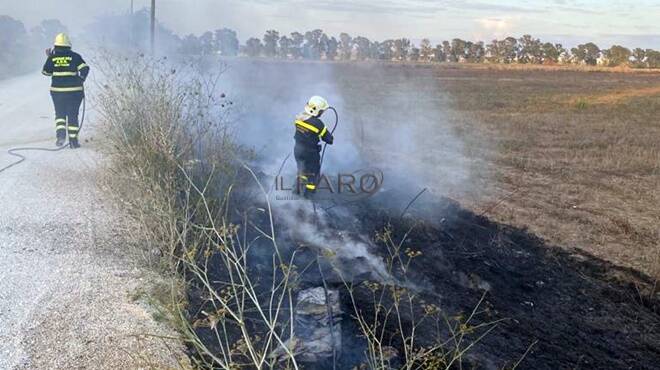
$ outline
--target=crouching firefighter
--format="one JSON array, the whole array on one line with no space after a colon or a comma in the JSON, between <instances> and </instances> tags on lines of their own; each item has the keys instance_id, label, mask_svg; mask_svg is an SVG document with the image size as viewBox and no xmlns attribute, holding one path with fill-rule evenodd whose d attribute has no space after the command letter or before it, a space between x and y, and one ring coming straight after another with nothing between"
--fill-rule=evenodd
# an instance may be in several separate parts
<instances>
[{"instance_id":1,"label":"crouching firefighter","mask_svg":"<svg viewBox=\"0 0 660 370\"><path fill-rule=\"evenodd\" d=\"M331 145L333 144L333 137L330 131L326 127L320 117L329 107L328 102L323 98L319 96L313 96L308 102L305 107L303 112L296 117L295 124L296 129L294 138L295 142L294 154L297 164L298 176L295 190L299 193L304 189L304 196L312 195L316 190L318 184L320 173L321 160L320 156L321 148L320 142L321 140Z\"/></svg>"},{"instance_id":2,"label":"crouching firefighter","mask_svg":"<svg viewBox=\"0 0 660 370\"><path fill-rule=\"evenodd\" d=\"M65 144L67 132L71 149L79 148L79 123L78 119L79 109L84 96L84 89L83 85L89 73L90 69L80 55L72 51L69 37L63 33L56 35L53 48L46 49L47 58L42 71L43 75L52 77L50 92L55 107L56 143L59 148Z\"/></svg>"}]
</instances>

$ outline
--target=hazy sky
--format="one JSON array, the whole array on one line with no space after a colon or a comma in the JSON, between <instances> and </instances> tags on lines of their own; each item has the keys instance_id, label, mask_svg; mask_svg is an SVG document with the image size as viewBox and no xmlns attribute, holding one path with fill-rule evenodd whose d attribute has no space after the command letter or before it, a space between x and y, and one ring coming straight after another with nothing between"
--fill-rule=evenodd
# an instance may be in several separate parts
<instances>
[{"instance_id":1,"label":"hazy sky","mask_svg":"<svg viewBox=\"0 0 660 370\"><path fill-rule=\"evenodd\" d=\"M251 36L261 36L266 29L274 28L282 32L320 28L331 34L337 34L342 31L375 39L406 37L416 40L427 37L435 42L454 37L485 40L508 35L520 36L525 33L570 45L587 40L594 40L605 46L616 43L660 49L660 0L466 0L314 0L157 0L158 15L160 20L179 34L196 33L221 27L228 27L237 30L242 41ZM75 24L84 24L92 17L108 12L112 13L127 12L130 6L130 0L0 0L0 14L7 14L22 20L29 26L44 18L59 18L75 31ZM134 0L136 9L149 5L149 0Z\"/></svg>"}]
</instances>

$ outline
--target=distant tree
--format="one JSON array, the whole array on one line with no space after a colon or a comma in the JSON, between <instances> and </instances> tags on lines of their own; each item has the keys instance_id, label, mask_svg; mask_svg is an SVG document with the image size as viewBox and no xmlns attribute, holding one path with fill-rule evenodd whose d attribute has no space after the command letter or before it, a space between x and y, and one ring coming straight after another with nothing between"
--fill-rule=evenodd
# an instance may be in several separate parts
<instances>
[{"instance_id":1,"label":"distant tree","mask_svg":"<svg viewBox=\"0 0 660 370\"><path fill-rule=\"evenodd\" d=\"M0 78L7 76L14 75L30 68L34 67L41 62L41 58L37 59L28 57L30 50L28 46L28 37L23 23L8 16L4 15L0 15L0 34L3 40L0 49L0 62L5 67L0 70ZM36 65L31 65L30 60L34 60Z\"/></svg>"},{"instance_id":2,"label":"distant tree","mask_svg":"<svg viewBox=\"0 0 660 370\"><path fill-rule=\"evenodd\" d=\"M34 44L38 44L40 48L44 48L52 45L53 39L58 33L64 32L68 32L68 28L64 25L59 20L55 19L48 19L41 21L39 25L38 25L31 29L31 36Z\"/></svg>"},{"instance_id":3,"label":"distant tree","mask_svg":"<svg viewBox=\"0 0 660 370\"><path fill-rule=\"evenodd\" d=\"M438 44L433 50L433 57L432 61L440 63L446 61L446 55L442 44Z\"/></svg>"},{"instance_id":4,"label":"distant tree","mask_svg":"<svg viewBox=\"0 0 660 370\"><path fill-rule=\"evenodd\" d=\"M645 54L646 66L649 68L660 68L660 51L658 51L650 49L646 49Z\"/></svg>"},{"instance_id":5,"label":"distant tree","mask_svg":"<svg viewBox=\"0 0 660 370\"><path fill-rule=\"evenodd\" d=\"M326 59L331 60L336 60L338 55L338 51L339 43L337 39L333 36L327 41L326 58Z\"/></svg>"},{"instance_id":6,"label":"distant tree","mask_svg":"<svg viewBox=\"0 0 660 370\"><path fill-rule=\"evenodd\" d=\"M410 50L410 53L409 60L413 62L417 62L420 60L421 50L421 49L415 46L412 46Z\"/></svg>"},{"instance_id":7,"label":"distant tree","mask_svg":"<svg viewBox=\"0 0 660 370\"><path fill-rule=\"evenodd\" d=\"M217 45L219 51L221 55L226 56L234 56L238 55L239 47L239 42L236 31L227 28L223 28L215 31L215 38Z\"/></svg>"},{"instance_id":8,"label":"distant tree","mask_svg":"<svg viewBox=\"0 0 660 370\"><path fill-rule=\"evenodd\" d=\"M306 32L304 36L305 42L303 46L303 56L308 59L320 59L322 53L321 46L321 38L323 34L323 30L317 29L315 30Z\"/></svg>"},{"instance_id":9,"label":"distant tree","mask_svg":"<svg viewBox=\"0 0 660 370\"><path fill-rule=\"evenodd\" d=\"M4 15L0 15L0 33L3 39L3 45L0 49L0 53L8 53L15 49L26 42L27 34L23 23L8 16Z\"/></svg>"},{"instance_id":10,"label":"distant tree","mask_svg":"<svg viewBox=\"0 0 660 370\"><path fill-rule=\"evenodd\" d=\"M450 58L452 62L456 62L463 61L465 57L466 51L466 43L463 39L456 38L451 41L451 49Z\"/></svg>"},{"instance_id":11,"label":"distant tree","mask_svg":"<svg viewBox=\"0 0 660 370\"><path fill-rule=\"evenodd\" d=\"M484 43L480 41L475 43L471 42L468 42L467 47L467 54L466 58L468 62L473 63L481 63L484 61L486 52L485 51Z\"/></svg>"},{"instance_id":12,"label":"distant tree","mask_svg":"<svg viewBox=\"0 0 660 370\"><path fill-rule=\"evenodd\" d=\"M371 42L368 38L361 36L357 36L353 41L356 53L356 58L359 60L365 60L369 57L370 53Z\"/></svg>"},{"instance_id":13,"label":"distant tree","mask_svg":"<svg viewBox=\"0 0 660 370\"><path fill-rule=\"evenodd\" d=\"M288 59L291 48L291 43L292 45L291 39L286 36L282 36L279 40L278 57Z\"/></svg>"},{"instance_id":14,"label":"distant tree","mask_svg":"<svg viewBox=\"0 0 660 370\"><path fill-rule=\"evenodd\" d=\"M572 53L576 58L577 61L588 65L596 65L598 61L600 55L600 51L599 47L595 44L590 42L590 43L578 45L576 48L571 49Z\"/></svg>"},{"instance_id":15,"label":"distant tree","mask_svg":"<svg viewBox=\"0 0 660 370\"><path fill-rule=\"evenodd\" d=\"M420 44L419 53L419 60L423 62L429 62L433 60L433 54L434 52L429 39L423 39Z\"/></svg>"},{"instance_id":16,"label":"distant tree","mask_svg":"<svg viewBox=\"0 0 660 370\"><path fill-rule=\"evenodd\" d=\"M556 45L549 42L545 42L541 47L542 57L543 63L547 63L554 64L558 63L560 55L560 51L558 49Z\"/></svg>"},{"instance_id":17,"label":"distant tree","mask_svg":"<svg viewBox=\"0 0 660 370\"><path fill-rule=\"evenodd\" d=\"M646 57L646 50L641 48L637 48L633 50L632 55L633 63L636 67L640 68L645 67Z\"/></svg>"},{"instance_id":18,"label":"distant tree","mask_svg":"<svg viewBox=\"0 0 660 370\"><path fill-rule=\"evenodd\" d=\"M442 42L442 49L444 56L445 56L444 61L450 62L453 61L452 58L452 50L450 42L445 40L445 41Z\"/></svg>"},{"instance_id":19,"label":"distant tree","mask_svg":"<svg viewBox=\"0 0 660 370\"><path fill-rule=\"evenodd\" d=\"M249 39L248 39L245 45L244 50L245 55L249 56L250 57L256 57L262 54L263 45L260 39L256 38L251 38Z\"/></svg>"},{"instance_id":20,"label":"distant tree","mask_svg":"<svg viewBox=\"0 0 660 370\"><path fill-rule=\"evenodd\" d=\"M474 43L471 41L466 41L465 44L463 56L463 60L466 62L473 62L474 57L472 53L474 47Z\"/></svg>"},{"instance_id":21,"label":"distant tree","mask_svg":"<svg viewBox=\"0 0 660 370\"><path fill-rule=\"evenodd\" d=\"M91 19L91 22L86 24L83 30L75 40L84 40L90 44L102 45L108 49L126 49L146 51L150 49L150 13L148 9L142 9L135 12L132 16L125 14L118 14L104 15ZM161 55L167 55L181 50L185 48L180 37L157 21L156 24L156 52ZM200 49L196 53L201 54Z\"/></svg>"},{"instance_id":22,"label":"distant tree","mask_svg":"<svg viewBox=\"0 0 660 370\"><path fill-rule=\"evenodd\" d=\"M519 53L518 62L523 63L541 64L543 61L543 53L542 44L540 40L532 37L531 35L525 35L519 39Z\"/></svg>"},{"instance_id":23,"label":"distant tree","mask_svg":"<svg viewBox=\"0 0 660 370\"><path fill-rule=\"evenodd\" d=\"M491 63L502 63L503 61L502 54L503 54L500 49L500 42L497 41L499 40L492 40L486 47L486 60Z\"/></svg>"},{"instance_id":24,"label":"distant tree","mask_svg":"<svg viewBox=\"0 0 660 370\"><path fill-rule=\"evenodd\" d=\"M263 52L265 56L270 57L275 57L277 54L277 50L278 44L280 37L279 32L275 30L267 30L263 38Z\"/></svg>"},{"instance_id":25,"label":"distant tree","mask_svg":"<svg viewBox=\"0 0 660 370\"><path fill-rule=\"evenodd\" d=\"M403 38L394 40L394 59L400 61L405 61L410 53L411 45L411 41L406 38Z\"/></svg>"},{"instance_id":26,"label":"distant tree","mask_svg":"<svg viewBox=\"0 0 660 370\"><path fill-rule=\"evenodd\" d=\"M394 57L394 44L395 44L394 40L388 39L390 40L386 40L379 44L380 48L379 52L379 56L381 60L391 61Z\"/></svg>"},{"instance_id":27,"label":"distant tree","mask_svg":"<svg viewBox=\"0 0 660 370\"><path fill-rule=\"evenodd\" d=\"M291 34L291 46L290 53L294 59L298 59L302 57L303 57L303 50L302 46L304 41L304 35L298 32L294 32L292 33Z\"/></svg>"},{"instance_id":28,"label":"distant tree","mask_svg":"<svg viewBox=\"0 0 660 370\"><path fill-rule=\"evenodd\" d=\"M193 34L189 34L183 38L179 51L184 54L193 55L201 55L202 51L202 47L199 38Z\"/></svg>"},{"instance_id":29,"label":"distant tree","mask_svg":"<svg viewBox=\"0 0 660 370\"><path fill-rule=\"evenodd\" d=\"M329 40L329 38L326 33L322 33L320 38L319 41L319 49L320 55L321 57L325 56L327 59L327 52Z\"/></svg>"},{"instance_id":30,"label":"distant tree","mask_svg":"<svg viewBox=\"0 0 660 370\"><path fill-rule=\"evenodd\" d=\"M622 46L618 45L614 45L609 49L605 51L605 55L608 60L610 66L629 65L632 54L631 50Z\"/></svg>"},{"instance_id":31,"label":"distant tree","mask_svg":"<svg viewBox=\"0 0 660 370\"><path fill-rule=\"evenodd\" d=\"M509 64L517 61L519 47L518 44L518 40L512 37L508 37L503 40L498 41L498 50L499 48L501 62Z\"/></svg>"},{"instance_id":32,"label":"distant tree","mask_svg":"<svg viewBox=\"0 0 660 370\"><path fill-rule=\"evenodd\" d=\"M218 48L215 42L212 32L207 31L201 35L198 39L200 48L200 55L210 55L216 52Z\"/></svg>"},{"instance_id":33,"label":"distant tree","mask_svg":"<svg viewBox=\"0 0 660 370\"><path fill-rule=\"evenodd\" d=\"M369 50L369 59L376 60L381 59L380 56L381 43L377 41L373 41L370 43Z\"/></svg>"},{"instance_id":34,"label":"distant tree","mask_svg":"<svg viewBox=\"0 0 660 370\"><path fill-rule=\"evenodd\" d=\"M339 42L340 40L340 58L343 60L350 60L352 56L353 44L353 40L351 36L349 34L345 33L341 33L339 37L340 37Z\"/></svg>"},{"instance_id":35,"label":"distant tree","mask_svg":"<svg viewBox=\"0 0 660 370\"><path fill-rule=\"evenodd\" d=\"M567 57L569 53L569 52L561 43L557 43L556 42L555 47L559 55L560 60L563 57L561 56Z\"/></svg>"}]
</instances>

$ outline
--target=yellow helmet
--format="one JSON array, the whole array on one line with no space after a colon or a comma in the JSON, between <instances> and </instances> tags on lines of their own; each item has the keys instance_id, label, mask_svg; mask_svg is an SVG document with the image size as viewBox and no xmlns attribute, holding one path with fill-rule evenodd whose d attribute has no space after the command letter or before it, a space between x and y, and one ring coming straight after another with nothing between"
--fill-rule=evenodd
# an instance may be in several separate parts
<instances>
[{"instance_id":1,"label":"yellow helmet","mask_svg":"<svg viewBox=\"0 0 660 370\"><path fill-rule=\"evenodd\" d=\"M64 33L59 33L55 38L54 42L54 46L65 47L71 47L71 43L70 39L68 35Z\"/></svg>"}]
</instances>

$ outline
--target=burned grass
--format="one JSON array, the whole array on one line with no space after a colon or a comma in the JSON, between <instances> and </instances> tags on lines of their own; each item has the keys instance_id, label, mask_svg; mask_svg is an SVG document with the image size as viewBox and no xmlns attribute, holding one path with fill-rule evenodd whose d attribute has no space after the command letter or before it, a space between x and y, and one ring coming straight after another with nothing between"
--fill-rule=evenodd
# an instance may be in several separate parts
<instances>
[{"instance_id":1,"label":"burned grass","mask_svg":"<svg viewBox=\"0 0 660 370\"><path fill-rule=\"evenodd\" d=\"M643 295L632 281L653 284L651 278L630 268L622 268L579 249L553 246L524 229L496 222L462 207L452 200L427 201L403 218L388 205L393 194L383 193L369 202L343 209L334 208L324 215L330 220L326 227L338 235L370 233L373 254L386 262L392 255L387 239L401 244L397 256L402 262L390 270L395 280L383 281L367 274L352 277L349 285L336 273L337 268L367 264L365 260L342 261L332 254L318 254L328 246L301 241L291 229L278 227L279 243L288 257L295 253L296 291L324 284L341 292L342 318L342 345L337 368L350 368L368 363L369 340L359 325L366 325L378 335L380 349L386 353L388 368L460 368L491 369L512 368L516 363L520 369L547 369L570 368L653 369L660 359L659 341L660 301ZM251 274L257 277L265 298L270 285L271 262L258 251L266 244L253 246ZM190 301L198 319L205 319L201 311L211 308L202 291L190 290ZM406 343L401 334L409 335L413 330L416 353L425 354L417 358L406 355ZM201 326L196 332L209 346L217 341L213 331ZM213 269L208 277L214 281L226 281L225 271ZM310 203L310 212L299 215L299 223L314 222ZM254 227L268 226L268 217L254 217ZM332 363L314 364L315 369L333 369ZM324 273L320 275L316 263L321 263Z\"/></svg>"},{"instance_id":2,"label":"burned grass","mask_svg":"<svg viewBox=\"0 0 660 370\"><path fill-rule=\"evenodd\" d=\"M584 368L629 368L652 369L660 359L657 328L660 323L660 302L643 298L631 280L640 280L652 285L650 278L631 269L618 267L581 250L554 247L526 230L498 223L460 207L454 201L445 201L426 206L438 215L433 222L421 222L411 217L399 223L385 212L362 214L367 225L391 224L396 239L408 232L406 245L422 254L411 262L412 279L430 290L431 296L440 297L440 307L452 316L470 313L481 295L486 294L476 323L504 319L491 334L482 339L468 357L479 368L509 368L531 347L520 367L532 369ZM429 332L419 335L424 338Z\"/></svg>"}]
</instances>

